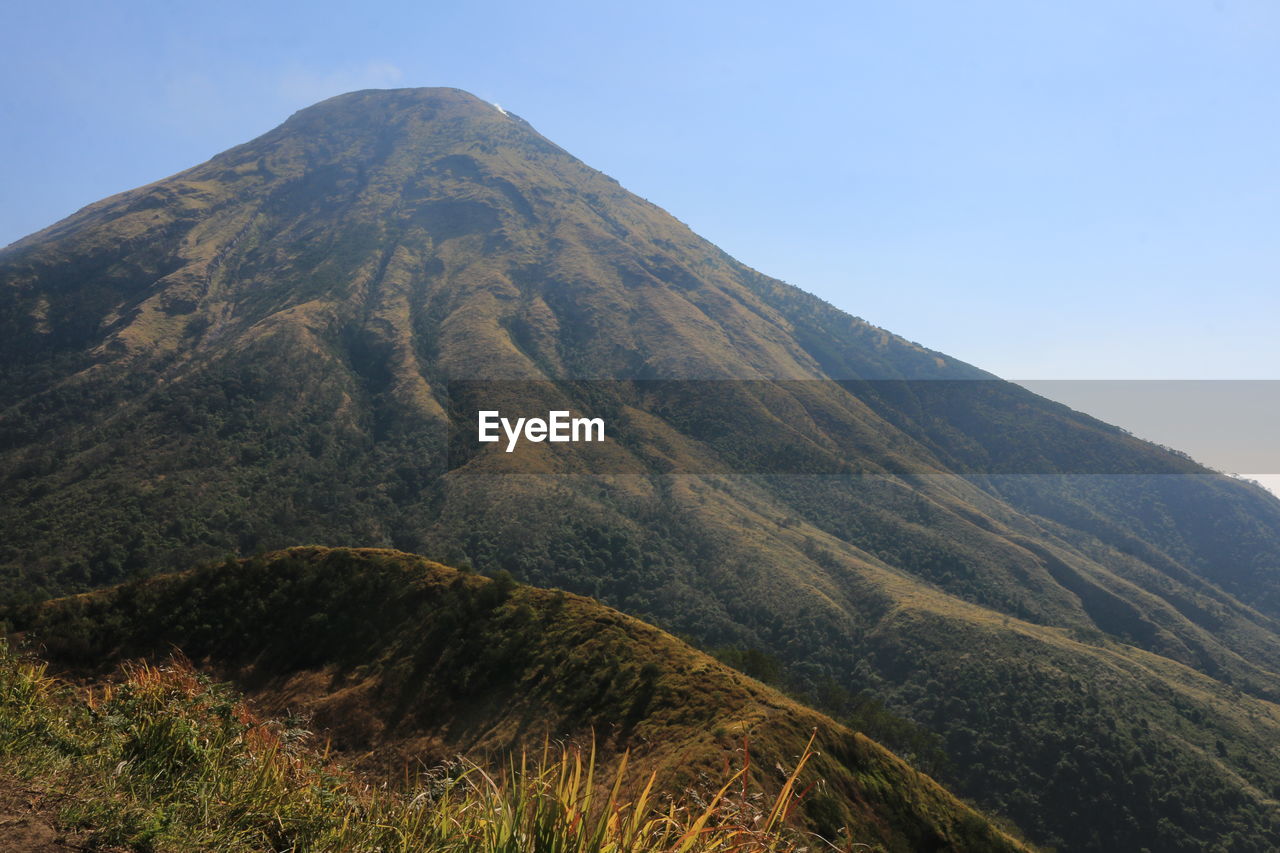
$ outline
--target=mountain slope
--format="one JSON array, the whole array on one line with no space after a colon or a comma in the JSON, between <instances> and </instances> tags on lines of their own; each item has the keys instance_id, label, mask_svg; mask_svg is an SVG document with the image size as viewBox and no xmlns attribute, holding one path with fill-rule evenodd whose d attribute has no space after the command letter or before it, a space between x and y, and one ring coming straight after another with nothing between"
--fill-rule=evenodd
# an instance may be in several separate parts
<instances>
[{"instance_id":1,"label":"mountain slope","mask_svg":"<svg viewBox=\"0 0 1280 853\"><path fill-rule=\"evenodd\" d=\"M85 589L150 571L303 542L396 547L591 595L703 643L772 651L805 687L871 688L946 738L960 791L1013 818L1041 841L1086 849L1274 848L1280 758L1272 754L1280 692L1280 502L1260 491L863 322L747 268L541 137L525 122L455 89L351 93L300 112L274 131L172 178L105 200L0 252L0 524L0 557L11 598ZM538 445L515 461L500 452L452 453L465 408L505 388L504 405L608 411L612 438L604 447Z\"/></svg>"},{"instance_id":2,"label":"mountain slope","mask_svg":"<svg viewBox=\"0 0 1280 853\"><path fill-rule=\"evenodd\" d=\"M33 610L21 624L56 663L102 670L126 657L163 656L176 646L217 671L233 674L257 705L278 713L307 711L336 747L396 776L403 763L433 765L463 754L500 764L513 749L537 750L547 738L596 743L602 778L611 779L620 754L628 752L637 783L656 771L659 791L675 792L720 778L725 765L742 764L741 746L748 745L753 774L772 796L785 780L774 767L792 766L815 730L817 752L801 784L822 780L801 802L807 822L834 841L846 826L851 840L891 850L1025 850L932 781L874 743L719 664L651 626L578 596L491 581L394 551L299 548L49 603Z\"/></svg>"}]
</instances>

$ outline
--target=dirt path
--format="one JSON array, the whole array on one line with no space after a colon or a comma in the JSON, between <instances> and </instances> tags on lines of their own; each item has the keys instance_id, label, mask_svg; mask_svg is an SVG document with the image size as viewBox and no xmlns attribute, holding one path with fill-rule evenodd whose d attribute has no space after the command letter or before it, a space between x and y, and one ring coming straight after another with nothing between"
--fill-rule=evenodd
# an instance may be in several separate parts
<instances>
[{"instance_id":1,"label":"dirt path","mask_svg":"<svg viewBox=\"0 0 1280 853\"><path fill-rule=\"evenodd\" d=\"M64 833L56 828L56 797L7 773L0 773L0 853L59 853L89 849L82 845L86 839L79 833Z\"/></svg>"}]
</instances>

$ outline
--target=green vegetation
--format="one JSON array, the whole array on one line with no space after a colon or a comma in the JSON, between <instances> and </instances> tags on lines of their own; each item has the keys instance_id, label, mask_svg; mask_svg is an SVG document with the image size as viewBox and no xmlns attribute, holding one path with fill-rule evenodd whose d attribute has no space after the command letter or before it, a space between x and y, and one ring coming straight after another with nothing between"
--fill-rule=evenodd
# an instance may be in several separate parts
<instances>
[{"instance_id":1,"label":"green vegetation","mask_svg":"<svg viewBox=\"0 0 1280 853\"><path fill-rule=\"evenodd\" d=\"M810 755L806 750L774 801L764 801L739 770L718 789L685 791L678 800L658 795L652 775L633 801L622 794L632 786L623 760L612 779L596 780L595 752L546 747L535 756L520 755L495 775L465 760L424 773L410 787L398 790L372 786L314 750L309 733L280 722L258 719L229 691L176 660L158 668L144 664L125 667L123 679L82 695L46 675L45 666L0 646L0 768L21 774L26 785L60 792L62 824L84 828L92 845L123 845L138 851L397 851L501 853L583 853L590 851L790 853L825 843L789 825L789 815L804 799L795 781Z\"/></svg>"},{"instance_id":2,"label":"green vegetation","mask_svg":"<svg viewBox=\"0 0 1280 853\"><path fill-rule=\"evenodd\" d=\"M721 665L649 625L578 596L492 580L392 551L299 548L54 601L13 614L17 627L55 663L84 676L107 676L115 660L165 657L176 646L207 667L233 675L257 707L304 713L366 773L398 780L407 765L432 764L464 753L489 768L522 751L538 751L547 740L596 744L597 779L621 773L624 760L641 780L655 773L655 793L720 787L728 767L745 765L744 781L769 801L783 795L788 781L777 771L809 756L797 781L807 793L795 809L794 820L833 841L855 841L893 852L944 846L965 851L1018 851L1024 846L877 744Z\"/></svg>"},{"instance_id":3,"label":"green vegetation","mask_svg":"<svg viewBox=\"0 0 1280 853\"><path fill-rule=\"evenodd\" d=\"M860 732L893 750L927 773L937 775L939 771L950 770L948 757L937 734L889 709L882 700L869 691L852 694L836 681L829 679L812 688L787 672L784 664L772 654L756 649L740 649L723 646L712 653L718 660L762 682L778 688L802 703L827 713L851 729Z\"/></svg>"}]
</instances>

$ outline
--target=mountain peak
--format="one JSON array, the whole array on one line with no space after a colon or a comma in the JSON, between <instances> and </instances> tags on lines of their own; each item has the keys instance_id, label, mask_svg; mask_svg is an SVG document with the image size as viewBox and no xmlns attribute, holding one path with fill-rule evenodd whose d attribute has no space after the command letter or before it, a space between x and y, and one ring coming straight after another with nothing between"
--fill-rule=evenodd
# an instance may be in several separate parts
<instances>
[{"instance_id":1,"label":"mountain peak","mask_svg":"<svg viewBox=\"0 0 1280 853\"><path fill-rule=\"evenodd\" d=\"M358 90L333 97L296 112L278 127L251 142L220 155L216 160L232 155L260 155L264 146L299 143L313 146L306 164L310 167L329 165L334 161L358 162L367 169L380 158L406 148L414 150L423 166L449 146L468 146L489 152L501 146L545 151L558 149L534 131L526 122L463 90L451 87Z\"/></svg>"},{"instance_id":2,"label":"mountain peak","mask_svg":"<svg viewBox=\"0 0 1280 853\"><path fill-rule=\"evenodd\" d=\"M432 118L449 118L467 116L479 118L494 115L501 116L506 114L494 105L464 90L451 87L408 87L410 88L356 90L329 98L298 111L291 116L286 125L299 119L320 119L331 120L344 114L359 115L369 119L375 119L410 113Z\"/></svg>"},{"instance_id":3,"label":"mountain peak","mask_svg":"<svg viewBox=\"0 0 1280 853\"><path fill-rule=\"evenodd\" d=\"M100 202L8 249L8 258L23 278L72 254L95 258L94 273L71 287L93 290L89 313L84 300L19 288L19 299L30 303L9 343L14 353L66 347L91 352L95 363L219 348L265 334L311 335L317 323L381 338L390 331L368 315L383 300L395 300L397 350L416 350L406 317L439 312L436 364L445 377L516 377L819 378L825 361L846 375L936 374L957 364L837 312L819 300L748 270L666 213L546 140L524 121L463 90L448 87L352 91L299 111L277 128L178 175ZM795 301L864 337L870 347L811 353L794 335L783 302ZM143 266L114 264L124 244L147 247ZM405 361L393 372L418 370Z\"/></svg>"}]
</instances>

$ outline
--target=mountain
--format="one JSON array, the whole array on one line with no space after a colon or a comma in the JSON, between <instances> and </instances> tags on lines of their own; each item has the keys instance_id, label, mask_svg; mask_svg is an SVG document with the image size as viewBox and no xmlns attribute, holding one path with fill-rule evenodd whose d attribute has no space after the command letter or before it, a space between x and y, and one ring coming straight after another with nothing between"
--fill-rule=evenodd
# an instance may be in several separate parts
<instances>
[{"instance_id":1,"label":"mountain","mask_svg":"<svg viewBox=\"0 0 1280 853\"><path fill-rule=\"evenodd\" d=\"M657 792L718 787L726 766L741 766L746 752L757 784L772 799L785 780L776 768L793 766L815 731L814 756L799 783L812 788L800 802L801 818L829 839L848 838L886 850L1026 850L987 820L875 743L749 679L655 628L579 596L477 577L398 551L297 548L48 603L30 614L24 624L54 662L91 675L136 656L162 659L176 646L245 687L255 706L278 714L306 712L335 747L368 771L398 777L407 766L432 766L463 754L499 765L511 752L538 752L549 737L595 747L600 778L612 780L621 754L627 751L633 780L657 773Z\"/></svg>"},{"instance_id":2,"label":"mountain","mask_svg":"<svg viewBox=\"0 0 1280 853\"><path fill-rule=\"evenodd\" d=\"M866 323L740 263L537 134L525 121L455 89L352 92L299 112L274 131L181 174L103 201L0 251L0 468L3 588L18 603L238 554L302 544L391 547L590 596L710 648L731 647L777 657L790 685L844 715L848 696L868 691L942 738L951 761L941 778L984 808L1010 817L1037 842L1081 849L1264 850L1280 846L1280 754L1280 502L1269 494ZM491 407L526 414L563 409L602 415L610 440L600 444L528 444L513 455L468 441L475 411Z\"/></svg>"}]
</instances>

